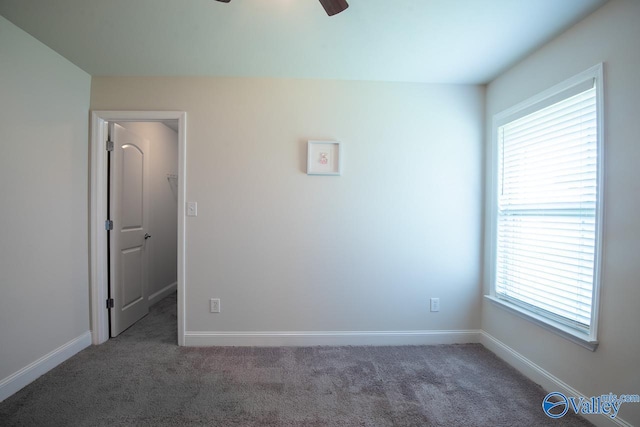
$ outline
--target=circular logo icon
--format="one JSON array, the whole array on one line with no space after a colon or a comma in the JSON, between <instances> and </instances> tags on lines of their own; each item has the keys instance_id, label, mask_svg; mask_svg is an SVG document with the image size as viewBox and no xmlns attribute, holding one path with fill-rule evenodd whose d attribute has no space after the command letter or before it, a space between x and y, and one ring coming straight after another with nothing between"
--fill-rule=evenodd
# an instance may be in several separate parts
<instances>
[{"instance_id":1,"label":"circular logo icon","mask_svg":"<svg viewBox=\"0 0 640 427\"><path fill-rule=\"evenodd\" d=\"M546 415L550 417L555 419L563 417L568 411L569 407L568 401L567 397L563 394L558 392L552 392L547 395L543 400L542 407Z\"/></svg>"}]
</instances>

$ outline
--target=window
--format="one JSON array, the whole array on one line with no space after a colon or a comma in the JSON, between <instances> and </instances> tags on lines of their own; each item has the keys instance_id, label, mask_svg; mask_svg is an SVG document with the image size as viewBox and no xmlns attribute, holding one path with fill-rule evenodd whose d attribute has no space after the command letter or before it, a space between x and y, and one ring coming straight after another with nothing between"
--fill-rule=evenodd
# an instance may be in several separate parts
<instances>
[{"instance_id":1,"label":"window","mask_svg":"<svg viewBox=\"0 0 640 427\"><path fill-rule=\"evenodd\" d=\"M602 66L599 65L527 102L496 116L494 124L495 151L497 159L493 242L494 246L493 299L594 350L596 345L601 207L602 146L601 133L601 98Z\"/></svg>"}]
</instances>

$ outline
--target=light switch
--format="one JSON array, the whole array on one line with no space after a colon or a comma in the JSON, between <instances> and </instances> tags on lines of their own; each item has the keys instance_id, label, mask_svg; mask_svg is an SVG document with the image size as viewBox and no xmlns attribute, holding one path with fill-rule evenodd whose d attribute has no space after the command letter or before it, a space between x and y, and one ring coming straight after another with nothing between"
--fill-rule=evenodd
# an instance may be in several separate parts
<instances>
[{"instance_id":1,"label":"light switch","mask_svg":"<svg viewBox=\"0 0 640 427\"><path fill-rule=\"evenodd\" d=\"M187 216L196 217L197 215L197 202L187 202Z\"/></svg>"}]
</instances>

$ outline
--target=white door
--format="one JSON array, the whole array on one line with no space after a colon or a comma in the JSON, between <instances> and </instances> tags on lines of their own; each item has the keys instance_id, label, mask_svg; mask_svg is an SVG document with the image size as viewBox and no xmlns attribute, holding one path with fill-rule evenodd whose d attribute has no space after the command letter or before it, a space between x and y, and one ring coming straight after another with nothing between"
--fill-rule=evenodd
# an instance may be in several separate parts
<instances>
[{"instance_id":1,"label":"white door","mask_svg":"<svg viewBox=\"0 0 640 427\"><path fill-rule=\"evenodd\" d=\"M147 174L148 150L148 141L127 130L118 124L110 123L110 135L115 147L110 154L110 164L109 217L113 222L113 229L109 232L110 276L110 296L113 300L113 305L110 310L111 336L115 337L148 313L147 278L147 257L146 242L148 238L148 200L145 179Z\"/></svg>"}]
</instances>

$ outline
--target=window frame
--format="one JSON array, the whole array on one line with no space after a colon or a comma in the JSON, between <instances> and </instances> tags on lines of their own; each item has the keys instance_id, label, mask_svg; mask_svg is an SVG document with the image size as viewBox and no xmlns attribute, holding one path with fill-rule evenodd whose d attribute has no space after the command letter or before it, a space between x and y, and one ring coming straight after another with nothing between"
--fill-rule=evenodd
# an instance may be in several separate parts
<instances>
[{"instance_id":1,"label":"window frame","mask_svg":"<svg viewBox=\"0 0 640 427\"><path fill-rule=\"evenodd\" d=\"M601 288L602 253L604 200L603 194L604 182L604 65L600 63L514 106L494 115L491 134L489 174L489 220L487 231L490 251L488 256L489 286L490 294L484 296L496 305L590 350L595 351L598 345L598 324ZM597 189L595 236L594 247L595 251L591 308L591 320L588 334L558 321L501 298L496 294L498 197L499 150L498 129L504 125L569 97L572 90L591 80L595 82L596 94L597 136L597 174L596 181Z\"/></svg>"}]
</instances>

